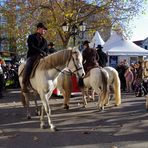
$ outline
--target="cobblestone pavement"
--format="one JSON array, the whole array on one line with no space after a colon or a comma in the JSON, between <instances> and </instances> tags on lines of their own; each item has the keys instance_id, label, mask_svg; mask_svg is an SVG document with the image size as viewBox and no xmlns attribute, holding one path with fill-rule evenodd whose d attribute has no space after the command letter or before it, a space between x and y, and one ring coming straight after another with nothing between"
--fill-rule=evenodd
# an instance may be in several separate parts
<instances>
[{"instance_id":1,"label":"cobblestone pavement","mask_svg":"<svg viewBox=\"0 0 148 148\"><path fill-rule=\"evenodd\" d=\"M136 97L131 94L122 94L122 104L116 108L114 105L114 100L110 100L110 105L106 107L104 111L99 112L96 107L96 102L89 102L86 109L82 108L81 99L81 94L71 98L70 107L68 111L63 109L63 99L58 97L52 97L50 101L51 106L52 110L52 120L59 130L55 132L51 132L50 129L40 129L39 126L40 122L39 117L35 115L34 101L31 101L32 120L27 120L26 117L25 110L22 105L20 99L20 90L7 90L3 99L0 99L0 148L148 148L148 114L145 108L145 97ZM41 105L40 99L37 104Z\"/></svg>"}]
</instances>

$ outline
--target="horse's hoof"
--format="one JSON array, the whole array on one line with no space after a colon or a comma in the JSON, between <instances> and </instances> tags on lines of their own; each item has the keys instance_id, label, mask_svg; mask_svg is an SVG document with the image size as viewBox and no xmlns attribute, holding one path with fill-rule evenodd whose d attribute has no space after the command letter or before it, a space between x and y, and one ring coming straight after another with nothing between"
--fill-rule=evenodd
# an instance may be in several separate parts
<instances>
[{"instance_id":1,"label":"horse's hoof","mask_svg":"<svg viewBox=\"0 0 148 148\"><path fill-rule=\"evenodd\" d=\"M108 106L109 104L110 103L106 103L105 105L104 103L104 106Z\"/></svg>"},{"instance_id":2,"label":"horse's hoof","mask_svg":"<svg viewBox=\"0 0 148 148\"><path fill-rule=\"evenodd\" d=\"M104 107L98 107L98 111L100 112L104 110Z\"/></svg>"},{"instance_id":3,"label":"horse's hoof","mask_svg":"<svg viewBox=\"0 0 148 148\"><path fill-rule=\"evenodd\" d=\"M83 103L82 108L86 108L86 104L85 106Z\"/></svg>"},{"instance_id":4,"label":"horse's hoof","mask_svg":"<svg viewBox=\"0 0 148 148\"><path fill-rule=\"evenodd\" d=\"M51 129L52 132L59 131L56 127L52 128Z\"/></svg>"},{"instance_id":5,"label":"horse's hoof","mask_svg":"<svg viewBox=\"0 0 148 148\"><path fill-rule=\"evenodd\" d=\"M115 104L115 106L118 106L122 103L117 103L119 104Z\"/></svg>"},{"instance_id":6,"label":"horse's hoof","mask_svg":"<svg viewBox=\"0 0 148 148\"><path fill-rule=\"evenodd\" d=\"M66 105L65 103L64 108L64 109L68 110L69 109L69 105Z\"/></svg>"},{"instance_id":7,"label":"horse's hoof","mask_svg":"<svg viewBox=\"0 0 148 148\"><path fill-rule=\"evenodd\" d=\"M35 114L36 116L40 116L40 111L36 111Z\"/></svg>"},{"instance_id":8,"label":"horse's hoof","mask_svg":"<svg viewBox=\"0 0 148 148\"><path fill-rule=\"evenodd\" d=\"M43 124L41 124L40 127L42 129L46 129L47 127L47 125Z\"/></svg>"},{"instance_id":9,"label":"horse's hoof","mask_svg":"<svg viewBox=\"0 0 148 148\"><path fill-rule=\"evenodd\" d=\"M30 120L31 118L31 116L27 116L27 119Z\"/></svg>"}]
</instances>

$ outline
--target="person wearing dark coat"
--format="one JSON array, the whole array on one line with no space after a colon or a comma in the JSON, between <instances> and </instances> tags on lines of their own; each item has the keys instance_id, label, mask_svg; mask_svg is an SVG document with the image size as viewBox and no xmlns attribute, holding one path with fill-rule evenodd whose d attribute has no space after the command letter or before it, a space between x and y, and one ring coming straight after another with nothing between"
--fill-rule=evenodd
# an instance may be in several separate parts
<instances>
[{"instance_id":1,"label":"person wearing dark coat","mask_svg":"<svg viewBox=\"0 0 148 148\"><path fill-rule=\"evenodd\" d=\"M51 41L48 45L48 49L47 54L51 54L55 52L57 52L57 51L54 47L55 44L52 42Z\"/></svg>"},{"instance_id":2,"label":"person wearing dark coat","mask_svg":"<svg viewBox=\"0 0 148 148\"><path fill-rule=\"evenodd\" d=\"M92 48L89 47L89 44L90 42L86 40L87 41L84 41L83 45L84 49L82 53L83 59L83 66L86 73L91 69L94 67L98 67L99 65L97 61L98 61L98 55L96 49Z\"/></svg>"},{"instance_id":3,"label":"person wearing dark coat","mask_svg":"<svg viewBox=\"0 0 148 148\"><path fill-rule=\"evenodd\" d=\"M82 61L85 73L87 74L87 72L89 72L92 68L97 67L99 67L99 65L97 61L98 61L98 55L96 49L92 48L89 47L89 44L90 42L86 40L86 41L83 42L83 46L84 50L83 48L82 53L83 61ZM83 78L79 78L78 83L79 87L82 88L84 87Z\"/></svg>"},{"instance_id":4,"label":"person wearing dark coat","mask_svg":"<svg viewBox=\"0 0 148 148\"><path fill-rule=\"evenodd\" d=\"M108 62L108 58L106 53L102 51L102 48L104 48L100 45L99 45L96 47L99 58L98 60L99 66L104 67L105 67L107 62Z\"/></svg>"},{"instance_id":5,"label":"person wearing dark coat","mask_svg":"<svg viewBox=\"0 0 148 148\"><path fill-rule=\"evenodd\" d=\"M24 71L22 83L23 84L22 86L22 90L23 92L27 92L28 91L27 89L27 85L29 82L29 78L33 68L34 63L41 58L47 55L47 48L48 50L47 42L45 38L43 36L46 32L47 28L42 24L44 23L38 23L37 25L37 29L35 33L30 35L29 36L27 40L28 48L27 55L27 59L24 69Z\"/></svg>"}]
</instances>

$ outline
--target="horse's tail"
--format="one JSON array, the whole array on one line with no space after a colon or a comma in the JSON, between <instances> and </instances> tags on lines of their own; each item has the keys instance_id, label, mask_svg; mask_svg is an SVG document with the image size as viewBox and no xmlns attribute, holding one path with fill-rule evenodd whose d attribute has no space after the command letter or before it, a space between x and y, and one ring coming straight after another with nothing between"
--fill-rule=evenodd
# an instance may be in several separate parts
<instances>
[{"instance_id":1,"label":"horse's tail","mask_svg":"<svg viewBox=\"0 0 148 148\"><path fill-rule=\"evenodd\" d=\"M24 107L26 107L26 103L25 96L24 97L22 90L20 96L21 94L21 101Z\"/></svg>"},{"instance_id":2,"label":"horse's tail","mask_svg":"<svg viewBox=\"0 0 148 148\"><path fill-rule=\"evenodd\" d=\"M115 103L117 106L121 104L121 95L120 84L120 80L118 74L119 73L115 70L113 73L113 78L114 78L113 82L113 86L115 97Z\"/></svg>"},{"instance_id":3,"label":"horse's tail","mask_svg":"<svg viewBox=\"0 0 148 148\"><path fill-rule=\"evenodd\" d=\"M102 88L103 92L103 98L106 99L108 98L106 98L108 94L108 72L107 74L106 70L101 69L100 71L101 71L102 80L103 86L103 90ZM105 100L104 99L104 101L105 101Z\"/></svg>"}]
</instances>

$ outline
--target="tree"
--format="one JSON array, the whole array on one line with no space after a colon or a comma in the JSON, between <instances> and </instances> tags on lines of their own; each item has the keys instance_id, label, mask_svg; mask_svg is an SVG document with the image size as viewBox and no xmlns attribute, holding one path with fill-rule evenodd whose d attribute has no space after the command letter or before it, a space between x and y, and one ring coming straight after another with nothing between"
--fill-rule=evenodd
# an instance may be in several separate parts
<instances>
[{"instance_id":1,"label":"tree","mask_svg":"<svg viewBox=\"0 0 148 148\"><path fill-rule=\"evenodd\" d=\"M16 16L16 21L15 32L14 34L17 39L17 46L19 51L25 49L26 39L28 34L34 30L36 23L40 21L46 24L48 30L46 38L50 41L56 41L56 45L62 46L66 47L71 36L71 29L74 24L78 25L82 20L87 24L87 34L91 36L97 29L100 32L104 39L107 40L110 34L110 31L118 26L123 30L128 32L128 24L131 19L139 14L144 13L144 4L148 1L138 0L135 1L131 0L123 0L119 1L111 0L90 0L89 3L85 0L18 0L20 1L12 0L7 0L5 4L1 9L5 16L9 15L12 10ZM65 20L68 23L70 28L68 32L64 33L61 26Z\"/></svg>"}]
</instances>

